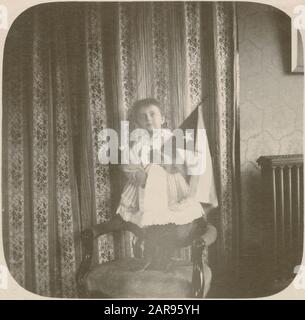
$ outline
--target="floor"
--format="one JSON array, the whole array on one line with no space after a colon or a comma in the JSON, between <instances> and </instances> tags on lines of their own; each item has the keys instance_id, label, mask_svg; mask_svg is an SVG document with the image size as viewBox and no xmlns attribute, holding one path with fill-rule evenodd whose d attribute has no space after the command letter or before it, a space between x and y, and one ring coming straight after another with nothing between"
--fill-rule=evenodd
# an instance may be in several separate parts
<instances>
[{"instance_id":1,"label":"floor","mask_svg":"<svg viewBox=\"0 0 305 320\"><path fill-rule=\"evenodd\" d=\"M260 258L253 257L244 257L241 261L239 268L239 272L236 273L236 276L224 275L218 275L214 273L213 281L209 292L207 298L252 298L267 297L283 290L293 281L294 277L293 273L283 275L282 277L271 277L267 273L265 268L261 262Z\"/></svg>"}]
</instances>

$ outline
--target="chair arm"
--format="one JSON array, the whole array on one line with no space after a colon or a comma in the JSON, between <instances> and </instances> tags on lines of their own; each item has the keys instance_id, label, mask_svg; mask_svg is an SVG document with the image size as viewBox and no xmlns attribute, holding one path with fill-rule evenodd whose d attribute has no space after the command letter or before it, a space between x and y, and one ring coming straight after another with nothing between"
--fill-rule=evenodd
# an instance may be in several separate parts
<instances>
[{"instance_id":1,"label":"chair arm","mask_svg":"<svg viewBox=\"0 0 305 320\"><path fill-rule=\"evenodd\" d=\"M213 225L209 223L207 226L207 230L206 231L201 237L204 241L206 246L209 246L215 242L217 238L217 229Z\"/></svg>"},{"instance_id":2,"label":"chair arm","mask_svg":"<svg viewBox=\"0 0 305 320\"><path fill-rule=\"evenodd\" d=\"M120 215L116 214L112 218L111 220L107 221L97 224L92 227L85 230L81 232L82 254L82 260L79 267L77 272L76 277L77 288L79 296L83 297L83 296L87 297L88 295L86 287L86 277L90 269L92 262L93 250L94 244L94 240L100 236L106 234L113 232L126 230L131 232L135 234L138 238L143 238L143 231L137 226L129 222L125 222Z\"/></svg>"},{"instance_id":3,"label":"chair arm","mask_svg":"<svg viewBox=\"0 0 305 320\"><path fill-rule=\"evenodd\" d=\"M122 231L129 231L136 235L137 237L142 238L143 238L143 231L141 228L134 224L130 222L124 221L120 215L119 214L115 214L111 219L111 220L100 223L92 227L92 230L95 238L102 235L113 232Z\"/></svg>"}]
</instances>

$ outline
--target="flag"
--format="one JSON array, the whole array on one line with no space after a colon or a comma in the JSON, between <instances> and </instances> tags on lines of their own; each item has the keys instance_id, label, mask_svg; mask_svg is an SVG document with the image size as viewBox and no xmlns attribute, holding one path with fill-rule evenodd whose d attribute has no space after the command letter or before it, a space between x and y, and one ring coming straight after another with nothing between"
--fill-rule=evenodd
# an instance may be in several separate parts
<instances>
[{"instance_id":1,"label":"flag","mask_svg":"<svg viewBox=\"0 0 305 320\"><path fill-rule=\"evenodd\" d=\"M197 175L195 174L191 175L190 180L189 180L191 196L195 198L198 202L210 204L214 208L218 207L218 202L215 184L213 167L210 150L207 134L202 112L202 106L200 105L195 108L195 109L180 126L180 128L187 132L187 129L194 129L194 149L195 153L199 153L203 150L199 144L200 141L205 141L204 147L204 151L203 155L205 164L203 172ZM199 135L205 135L200 137Z\"/></svg>"}]
</instances>

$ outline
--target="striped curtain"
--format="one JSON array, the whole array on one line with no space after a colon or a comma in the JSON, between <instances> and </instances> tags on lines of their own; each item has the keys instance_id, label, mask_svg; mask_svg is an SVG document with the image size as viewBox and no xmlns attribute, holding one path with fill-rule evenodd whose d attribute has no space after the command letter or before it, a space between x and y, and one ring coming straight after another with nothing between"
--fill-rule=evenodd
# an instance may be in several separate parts
<instances>
[{"instance_id":1,"label":"striped curtain","mask_svg":"<svg viewBox=\"0 0 305 320\"><path fill-rule=\"evenodd\" d=\"M236 103L236 61L235 12L232 3L166 2L126 3L102 3L74 4L60 3L39 5L23 13L14 23L7 38L4 60L3 115L3 229L6 260L11 273L18 283L28 290L43 296L66 297L76 297L75 274L81 258L80 231L96 223L108 220L114 213L119 199L121 186L120 175L115 166L103 166L98 163L98 134L104 127L119 129L120 121L128 118L130 107L136 99L152 96L160 100L165 109L167 125L172 128L177 127L204 98L204 113L210 141L220 205L215 215L219 236L217 251L217 262L232 264L234 253L235 197ZM95 251L95 263L101 263L118 257L131 256L131 235L126 232L122 234L105 235L99 238ZM188 255L188 251L184 251L180 255Z\"/></svg>"}]
</instances>

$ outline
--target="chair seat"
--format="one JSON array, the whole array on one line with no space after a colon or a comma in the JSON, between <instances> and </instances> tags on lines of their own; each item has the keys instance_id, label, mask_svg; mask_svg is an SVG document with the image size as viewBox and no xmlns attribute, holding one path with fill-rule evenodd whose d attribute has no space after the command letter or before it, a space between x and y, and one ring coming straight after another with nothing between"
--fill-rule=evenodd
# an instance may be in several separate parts
<instances>
[{"instance_id":1,"label":"chair seat","mask_svg":"<svg viewBox=\"0 0 305 320\"><path fill-rule=\"evenodd\" d=\"M141 271L146 262L142 259L129 258L111 261L97 266L92 269L87 276L86 280L88 292L99 292L104 296L115 298L184 298L191 297L192 266L190 262L180 263L174 266L169 272L150 270Z\"/></svg>"}]
</instances>

